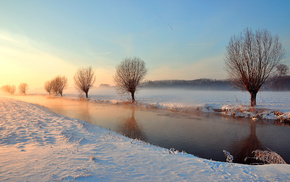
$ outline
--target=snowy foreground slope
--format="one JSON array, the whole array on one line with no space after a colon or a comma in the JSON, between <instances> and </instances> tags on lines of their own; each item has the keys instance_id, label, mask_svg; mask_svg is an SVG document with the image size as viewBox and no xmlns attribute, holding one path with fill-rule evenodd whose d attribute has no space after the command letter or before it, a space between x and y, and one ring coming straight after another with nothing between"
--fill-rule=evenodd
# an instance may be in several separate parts
<instances>
[{"instance_id":1,"label":"snowy foreground slope","mask_svg":"<svg viewBox=\"0 0 290 182\"><path fill-rule=\"evenodd\" d=\"M0 98L0 181L290 181L290 165L275 165L253 166L218 162L202 159L191 155L179 153L171 154L168 150L130 139L100 127L92 125L86 122L61 116L53 113L41 107L7 98Z\"/></svg>"}]
</instances>

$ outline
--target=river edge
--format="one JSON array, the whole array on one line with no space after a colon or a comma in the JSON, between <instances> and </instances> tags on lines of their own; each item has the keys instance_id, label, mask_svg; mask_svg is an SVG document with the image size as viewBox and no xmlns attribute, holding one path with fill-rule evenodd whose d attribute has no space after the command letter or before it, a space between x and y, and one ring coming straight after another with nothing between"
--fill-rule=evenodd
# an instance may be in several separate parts
<instances>
[{"instance_id":1,"label":"river edge","mask_svg":"<svg viewBox=\"0 0 290 182\"><path fill-rule=\"evenodd\" d=\"M129 101L109 100L80 97L61 97L65 99L84 101L95 102L93 103L109 104L125 106L130 106L143 108L150 109L158 109L170 111L176 113L197 113L195 112L204 113L214 113L235 118L246 118L251 119L255 121L257 120L286 126L290 126L290 112L284 112L277 110L269 109L257 106L258 107L253 107L248 105L240 104L228 104L220 106L213 104L205 104L193 106L165 105L161 104L157 102L152 104L148 104L141 102L137 101L133 103ZM62 98L58 96L53 96L49 95L48 97Z\"/></svg>"},{"instance_id":2,"label":"river edge","mask_svg":"<svg viewBox=\"0 0 290 182\"><path fill-rule=\"evenodd\" d=\"M137 181L135 180L152 181L161 181L165 180L172 181L180 180L209 181L254 181L259 180L264 181L285 181L289 180L289 165L278 165L252 166L219 162L198 158L194 156L182 153L170 153L166 149L150 145L137 140L133 140L106 129L75 119L65 117L52 113L41 107L19 101L5 100L1 99L0 103L2 123L1 128L8 127L1 137L10 142L5 144L0 157L1 163L0 167L1 171L0 177L1 181L21 181L25 180L34 181L41 179L45 181L57 180L84 181L104 180L105 181L118 180ZM13 136L9 134L13 129L18 132ZM36 166L38 170L31 170L35 168Z\"/></svg>"},{"instance_id":3,"label":"river edge","mask_svg":"<svg viewBox=\"0 0 290 182\"><path fill-rule=\"evenodd\" d=\"M204 112L203 110L199 109L187 109L179 110L164 108L157 107L140 103L136 103L132 104L131 102L118 102L120 101L115 102L100 100L82 98L74 97L63 97L48 95L31 95L23 96L15 95L17 96L12 96L17 99L21 98L24 100L29 100L26 102L28 102L32 103L29 98L32 97L36 97L34 98L41 97L49 100L53 99L57 99L71 101L78 101L92 103L100 104L110 106L114 106L118 107L121 106L127 108L145 109L149 111L149 112L164 111L171 113L175 113L181 115L185 114L188 115L203 115L209 117L213 114L217 114L223 117L234 118L240 120L244 118L249 119L246 117L238 117L226 114L222 113L224 112L216 111L212 110L211 112ZM266 122L264 120L252 119L255 122L263 122L270 124L281 125L285 126L279 122L273 122L273 120L266 120ZM219 159L218 161L224 161L220 159ZM173 151L177 149L172 149ZM204 157L208 159L210 158L206 157ZM49 108L45 107L46 108L50 110ZM290 125L285 125L288 126ZM245 156L248 157L250 156Z\"/></svg>"}]
</instances>

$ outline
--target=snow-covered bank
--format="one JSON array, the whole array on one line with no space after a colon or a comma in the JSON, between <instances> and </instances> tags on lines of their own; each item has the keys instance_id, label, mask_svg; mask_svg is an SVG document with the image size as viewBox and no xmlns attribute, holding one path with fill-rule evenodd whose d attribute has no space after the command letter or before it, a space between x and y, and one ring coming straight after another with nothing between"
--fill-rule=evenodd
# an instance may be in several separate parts
<instances>
[{"instance_id":1,"label":"snow-covered bank","mask_svg":"<svg viewBox=\"0 0 290 182\"><path fill-rule=\"evenodd\" d=\"M290 92L288 91L284 92L260 91L257 96L257 105L255 109L249 106L250 102L250 94L246 92L236 91L217 91L203 90L181 89L149 89L143 88L136 93L136 98L139 106L149 108L156 108L182 112L198 111L209 112L218 112L226 115L256 119L273 120L280 122L290 122ZM89 93L90 100L99 103L121 104L130 100L130 95L118 95L115 88L108 87L110 88L92 88ZM74 89L68 89L65 94L65 98L79 99L81 95ZM44 94L44 92L40 90L35 90L31 93L38 94Z\"/></svg>"},{"instance_id":2,"label":"snow-covered bank","mask_svg":"<svg viewBox=\"0 0 290 182\"><path fill-rule=\"evenodd\" d=\"M239 91L210 91L175 89L143 89L138 92L136 97L137 99L138 106L149 108L156 108L182 112L200 111L207 112L218 112L226 115L256 119L273 120L281 122L290 122L290 92L271 92L267 91L258 93L257 100L258 105L254 108L249 106L250 96L248 93ZM119 96L113 88L107 89L95 89L90 92L90 100L99 103L121 104L130 100L129 96ZM79 99L79 95L72 92L65 96L74 99Z\"/></svg>"},{"instance_id":3,"label":"snow-covered bank","mask_svg":"<svg viewBox=\"0 0 290 182\"><path fill-rule=\"evenodd\" d=\"M186 154L179 153L171 154L168 150L124 137L111 131L90 124L86 122L61 116L50 112L42 107L6 98L0 98L0 116L1 120L0 125L1 136L0 141L0 181L70 181L74 180L79 181L167 181L290 181L290 165L275 165L251 166L218 162L202 159Z\"/></svg>"},{"instance_id":4,"label":"snow-covered bank","mask_svg":"<svg viewBox=\"0 0 290 182\"><path fill-rule=\"evenodd\" d=\"M258 107L252 107L247 105L237 104L220 105L216 104L202 104L194 106L189 106L170 104L162 104L157 102L148 104L140 102L136 102L134 105L146 108L155 108L168 110L176 112L192 112L196 111L207 112L217 112L226 115L234 117L242 118L242 117L246 118L250 118L254 120L260 119L264 120L268 120L277 121L283 123L290 123L290 112L288 112L284 113L278 110L273 110L257 106ZM120 105L125 104L123 103L127 104L128 102L119 101L113 100L114 101L107 100L95 99L90 100L97 103L110 103ZM73 99L77 99L79 98L75 98Z\"/></svg>"}]
</instances>

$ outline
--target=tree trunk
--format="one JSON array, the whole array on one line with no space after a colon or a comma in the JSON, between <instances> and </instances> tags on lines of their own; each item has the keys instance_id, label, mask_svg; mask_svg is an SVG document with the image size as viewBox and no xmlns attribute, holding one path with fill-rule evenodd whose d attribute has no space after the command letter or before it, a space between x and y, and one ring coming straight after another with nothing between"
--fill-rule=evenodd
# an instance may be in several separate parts
<instances>
[{"instance_id":1,"label":"tree trunk","mask_svg":"<svg viewBox=\"0 0 290 182\"><path fill-rule=\"evenodd\" d=\"M84 93L86 93L86 98L88 98L88 91Z\"/></svg>"},{"instance_id":2,"label":"tree trunk","mask_svg":"<svg viewBox=\"0 0 290 182\"><path fill-rule=\"evenodd\" d=\"M131 93L132 103L136 102L135 101L135 97L134 94L136 93L132 92Z\"/></svg>"},{"instance_id":3,"label":"tree trunk","mask_svg":"<svg viewBox=\"0 0 290 182\"><path fill-rule=\"evenodd\" d=\"M251 96L251 106L253 106L253 108L256 104L256 98L257 92L250 92Z\"/></svg>"}]
</instances>

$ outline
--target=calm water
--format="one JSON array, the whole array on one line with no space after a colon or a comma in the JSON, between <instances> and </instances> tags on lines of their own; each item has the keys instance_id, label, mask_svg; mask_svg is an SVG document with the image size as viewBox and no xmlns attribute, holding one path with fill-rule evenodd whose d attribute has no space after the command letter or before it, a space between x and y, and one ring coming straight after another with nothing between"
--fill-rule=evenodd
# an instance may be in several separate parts
<instances>
[{"instance_id":1,"label":"calm water","mask_svg":"<svg viewBox=\"0 0 290 182\"><path fill-rule=\"evenodd\" d=\"M290 146L289 142L290 134L290 127L275 125L263 122L254 121L246 119L237 119L221 116L217 114L210 114L192 113L188 114L171 112L162 110L151 110L126 106L120 106L105 104L99 104L82 101L74 101L65 99L42 97L44 96L26 96L24 97L14 97L17 99L44 106L56 113L70 117L80 119L112 130L132 138L137 138L152 144L167 148L174 148L178 150L204 158L220 161L225 161L225 157L222 151L227 149L234 157L234 162L243 163L245 157L250 156L251 152L256 149L270 149L281 155L286 162L290 164Z\"/></svg>"}]
</instances>

